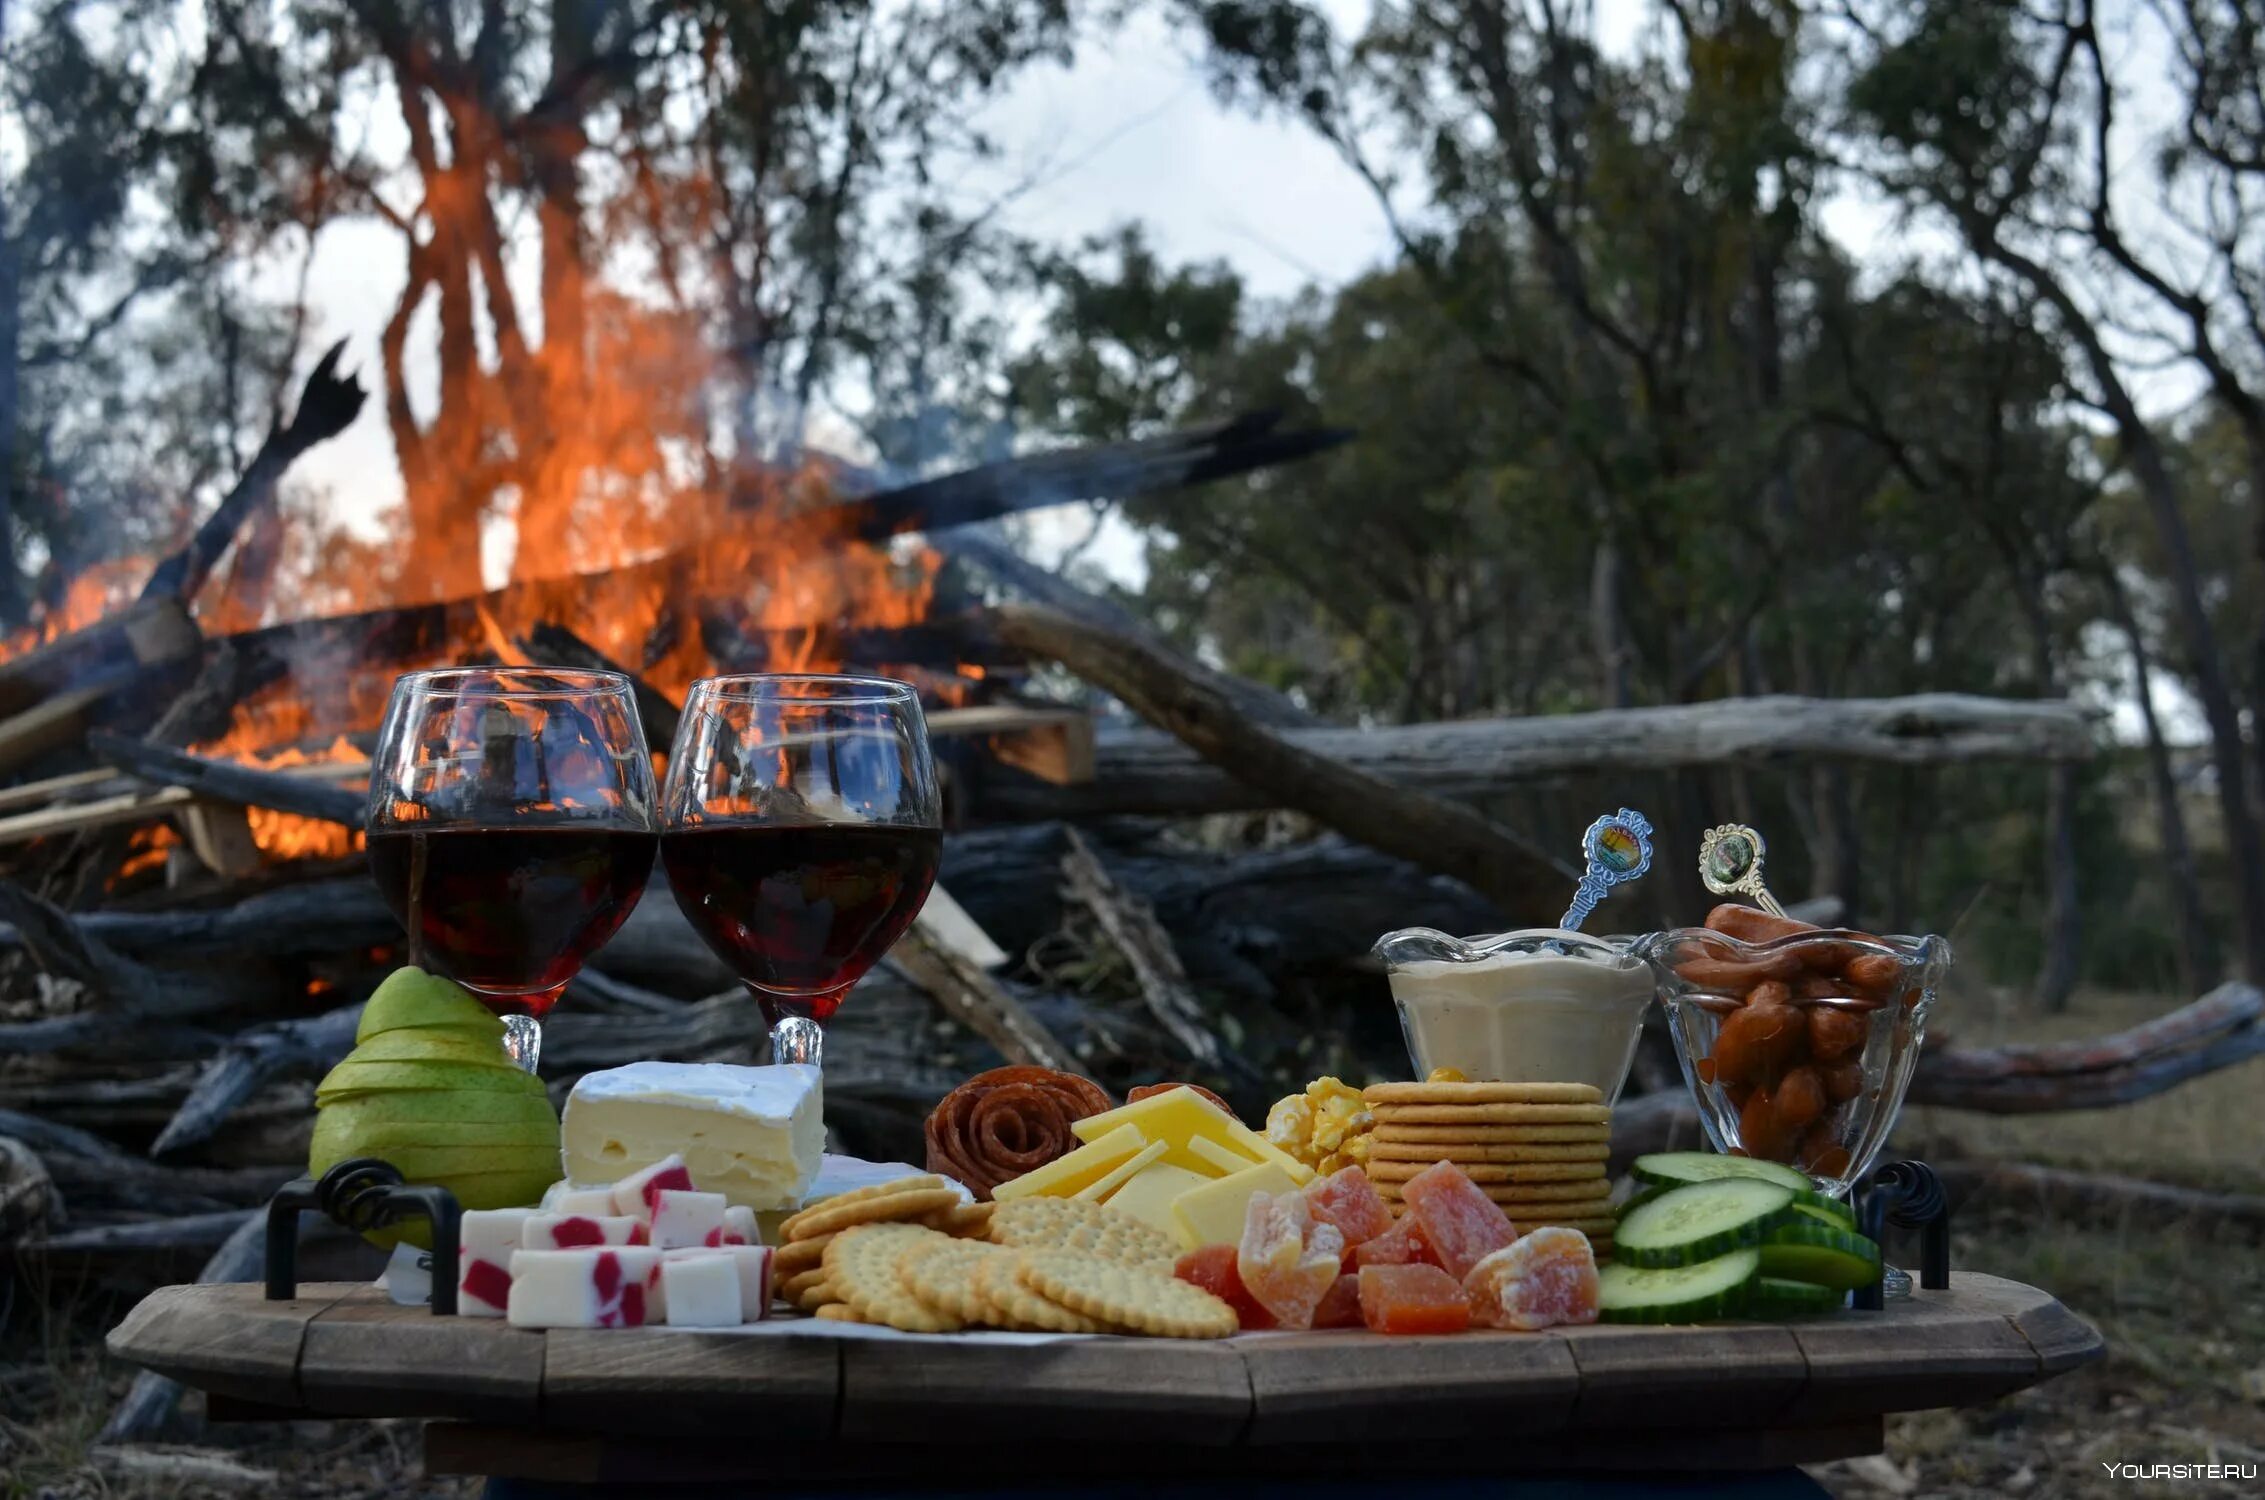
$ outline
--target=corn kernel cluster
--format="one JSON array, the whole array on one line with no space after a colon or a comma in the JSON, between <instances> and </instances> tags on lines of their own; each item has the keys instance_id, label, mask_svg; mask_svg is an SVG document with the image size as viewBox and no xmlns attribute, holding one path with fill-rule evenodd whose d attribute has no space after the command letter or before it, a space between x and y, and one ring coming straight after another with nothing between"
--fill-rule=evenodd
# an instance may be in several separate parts
<instances>
[{"instance_id":1,"label":"corn kernel cluster","mask_svg":"<svg viewBox=\"0 0 2265 1500\"><path fill-rule=\"evenodd\" d=\"M1333 1077L1324 1077L1311 1082L1303 1092L1285 1096L1267 1112L1266 1137L1273 1144L1323 1175L1368 1161L1374 1119L1360 1091Z\"/></svg>"}]
</instances>

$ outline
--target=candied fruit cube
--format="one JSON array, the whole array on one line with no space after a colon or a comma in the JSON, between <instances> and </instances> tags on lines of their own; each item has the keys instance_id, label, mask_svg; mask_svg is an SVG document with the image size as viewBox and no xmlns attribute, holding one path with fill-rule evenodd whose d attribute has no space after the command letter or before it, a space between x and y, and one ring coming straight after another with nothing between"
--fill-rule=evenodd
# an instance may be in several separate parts
<instances>
[{"instance_id":1,"label":"candied fruit cube","mask_svg":"<svg viewBox=\"0 0 2265 1500\"><path fill-rule=\"evenodd\" d=\"M1343 1235L1332 1225L1314 1222L1303 1196L1294 1191L1274 1195L1254 1193L1247 1206L1245 1229L1238 1248L1237 1269L1244 1286L1284 1329L1310 1328L1315 1311L1342 1271Z\"/></svg>"},{"instance_id":2,"label":"candied fruit cube","mask_svg":"<svg viewBox=\"0 0 2265 1500\"><path fill-rule=\"evenodd\" d=\"M1592 1246L1582 1232L1559 1226L1533 1230L1512 1244L1490 1254L1473 1267L1464 1282L1471 1304L1473 1321L1496 1328L1532 1331L1557 1325L1592 1323L1598 1316L1599 1278Z\"/></svg>"},{"instance_id":3,"label":"candied fruit cube","mask_svg":"<svg viewBox=\"0 0 2265 1500\"><path fill-rule=\"evenodd\" d=\"M1519 1238L1508 1216L1452 1162L1439 1162L1403 1184L1401 1192L1408 1216L1415 1219L1441 1267L1459 1283L1482 1258Z\"/></svg>"},{"instance_id":4,"label":"candied fruit cube","mask_svg":"<svg viewBox=\"0 0 2265 1500\"><path fill-rule=\"evenodd\" d=\"M1317 1177L1301 1190L1314 1220L1336 1226L1351 1248L1388 1231L1394 1225L1390 1210L1363 1170L1349 1167L1325 1177Z\"/></svg>"},{"instance_id":5,"label":"candied fruit cube","mask_svg":"<svg viewBox=\"0 0 2265 1500\"><path fill-rule=\"evenodd\" d=\"M1438 1263L1437 1258L1423 1238L1421 1229L1413 1215L1401 1218L1387 1231L1355 1247L1353 1257L1356 1267L1377 1264Z\"/></svg>"},{"instance_id":6,"label":"candied fruit cube","mask_svg":"<svg viewBox=\"0 0 2265 1500\"><path fill-rule=\"evenodd\" d=\"M1230 1244L1215 1244L1200 1247L1181 1256L1175 1264L1174 1273L1177 1278L1206 1290L1229 1304L1236 1312L1240 1328L1246 1331L1260 1331L1276 1327L1274 1316L1252 1296L1243 1284L1237 1267L1238 1247Z\"/></svg>"},{"instance_id":7,"label":"candied fruit cube","mask_svg":"<svg viewBox=\"0 0 2265 1500\"><path fill-rule=\"evenodd\" d=\"M1359 1277L1355 1274L1341 1274L1316 1309L1312 1326L1317 1329L1361 1327L1363 1322L1359 1293Z\"/></svg>"},{"instance_id":8,"label":"candied fruit cube","mask_svg":"<svg viewBox=\"0 0 2265 1500\"><path fill-rule=\"evenodd\" d=\"M1468 1296L1454 1278L1438 1267L1422 1264L1364 1266L1358 1275L1358 1294L1363 1321L1370 1330L1384 1334L1455 1333L1469 1327L1471 1312Z\"/></svg>"}]
</instances>

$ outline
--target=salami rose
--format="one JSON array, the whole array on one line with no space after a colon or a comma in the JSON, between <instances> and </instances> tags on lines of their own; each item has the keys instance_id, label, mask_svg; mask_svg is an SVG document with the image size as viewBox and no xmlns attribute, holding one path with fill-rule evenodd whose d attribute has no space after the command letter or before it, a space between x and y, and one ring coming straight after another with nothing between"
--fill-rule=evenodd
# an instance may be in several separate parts
<instances>
[{"instance_id":1,"label":"salami rose","mask_svg":"<svg viewBox=\"0 0 2265 1500\"><path fill-rule=\"evenodd\" d=\"M989 1199L992 1187L1064 1156L1080 1144L1069 1128L1076 1121L1112 1108L1108 1095L1096 1083L1074 1074L1033 1066L1012 1066L991 1070L968 1079L940 1101L925 1123L927 1170L957 1178L981 1199Z\"/></svg>"}]
</instances>

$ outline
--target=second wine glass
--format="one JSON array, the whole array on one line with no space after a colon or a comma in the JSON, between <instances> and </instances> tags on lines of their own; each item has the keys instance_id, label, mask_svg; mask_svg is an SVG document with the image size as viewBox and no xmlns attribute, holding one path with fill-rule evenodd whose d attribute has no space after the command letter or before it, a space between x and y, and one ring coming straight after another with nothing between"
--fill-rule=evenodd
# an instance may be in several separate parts
<instances>
[{"instance_id":1,"label":"second wine glass","mask_svg":"<svg viewBox=\"0 0 2265 1500\"><path fill-rule=\"evenodd\" d=\"M662 794L662 857L679 907L710 947L751 989L769 1026L772 1062L820 1064L824 1026L852 987L913 924L934 881L941 852L940 800L921 707L910 685L885 678L764 673L706 679L694 684L679 725Z\"/></svg>"}]
</instances>

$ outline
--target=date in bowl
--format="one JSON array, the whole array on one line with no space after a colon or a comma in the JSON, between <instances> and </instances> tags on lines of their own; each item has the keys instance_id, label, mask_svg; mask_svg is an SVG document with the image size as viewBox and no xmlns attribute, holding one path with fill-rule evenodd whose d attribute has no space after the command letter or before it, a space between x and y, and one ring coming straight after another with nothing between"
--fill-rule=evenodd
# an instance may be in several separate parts
<instances>
[{"instance_id":1,"label":"date in bowl","mask_svg":"<svg viewBox=\"0 0 2265 1500\"><path fill-rule=\"evenodd\" d=\"M1869 1170L1895 1123L1920 1053L1925 1022L1953 954L1940 936L1902 937L1833 930L1806 931L1755 944L1701 927L1654 933L1638 940L1633 950L1650 966L1681 1067L1711 1144L1718 1150L1793 1165L1808 1174L1820 1192L1841 1198Z\"/></svg>"}]
</instances>

